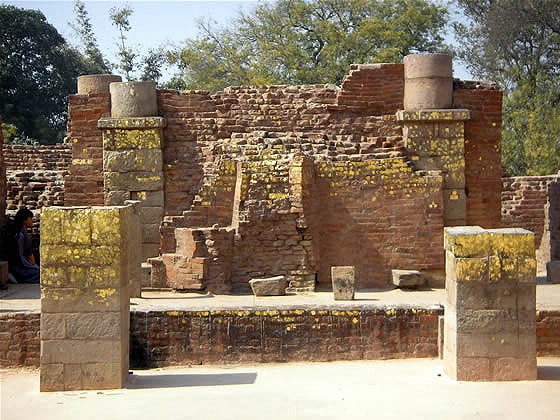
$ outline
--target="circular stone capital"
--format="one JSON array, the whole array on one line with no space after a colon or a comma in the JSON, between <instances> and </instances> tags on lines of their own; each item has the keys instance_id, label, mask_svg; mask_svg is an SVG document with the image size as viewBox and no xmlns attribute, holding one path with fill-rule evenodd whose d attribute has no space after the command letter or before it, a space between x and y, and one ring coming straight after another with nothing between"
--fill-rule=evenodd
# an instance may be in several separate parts
<instances>
[{"instance_id":1,"label":"circular stone capital","mask_svg":"<svg viewBox=\"0 0 560 420\"><path fill-rule=\"evenodd\" d=\"M157 107L156 82L145 81L147 82L123 82L110 84L111 102L111 117L116 118L141 117L156 116L158 111Z\"/></svg>"},{"instance_id":2,"label":"circular stone capital","mask_svg":"<svg viewBox=\"0 0 560 420\"><path fill-rule=\"evenodd\" d=\"M106 93L109 93L109 87L110 83L117 82L121 82L122 80L121 76L108 74L98 74L96 75L87 75L79 76L77 80L77 90L78 94Z\"/></svg>"},{"instance_id":3,"label":"circular stone capital","mask_svg":"<svg viewBox=\"0 0 560 420\"><path fill-rule=\"evenodd\" d=\"M452 67L452 60L451 56L442 54L417 54L415 55L409 55L404 58L404 75L405 79L404 100L404 106L405 110L413 111L425 109L443 109L452 107L453 80Z\"/></svg>"}]
</instances>

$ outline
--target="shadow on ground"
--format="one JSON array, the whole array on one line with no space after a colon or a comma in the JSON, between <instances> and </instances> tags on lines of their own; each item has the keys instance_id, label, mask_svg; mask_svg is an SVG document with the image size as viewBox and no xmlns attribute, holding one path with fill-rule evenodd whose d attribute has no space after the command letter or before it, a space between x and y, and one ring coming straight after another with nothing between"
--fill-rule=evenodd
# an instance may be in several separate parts
<instances>
[{"instance_id":1,"label":"shadow on ground","mask_svg":"<svg viewBox=\"0 0 560 420\"><path fill-rule=\"evenodd\" d=\"M151 375L135 374L130 376L126 388L131 389L166 388L188 387L207 386L242 385L254 384L258 375L255 371L248 373L207 374L161 374Z\"/></svg>"}]
</instances>

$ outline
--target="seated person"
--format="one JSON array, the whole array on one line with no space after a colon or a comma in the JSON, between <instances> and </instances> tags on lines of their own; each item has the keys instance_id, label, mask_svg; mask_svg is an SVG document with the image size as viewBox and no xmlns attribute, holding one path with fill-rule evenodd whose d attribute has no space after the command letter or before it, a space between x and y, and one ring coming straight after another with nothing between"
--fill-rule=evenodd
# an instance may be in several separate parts
<instances>
[{"instance_id":1,"label":"seated person","mask_svg":"<svg viewBox=\"0 0 560 420\"><path fill-rule=\"evenodd\" d=\"M11 244L9 266L9 271L16 278L18 282L25 283L40 283L40 268L35 262L32 250L32 240L26 231L32 227L33 212L26 208L22 208L16 213L14 221L14 229Z\"/></svg>"}]
</instances>

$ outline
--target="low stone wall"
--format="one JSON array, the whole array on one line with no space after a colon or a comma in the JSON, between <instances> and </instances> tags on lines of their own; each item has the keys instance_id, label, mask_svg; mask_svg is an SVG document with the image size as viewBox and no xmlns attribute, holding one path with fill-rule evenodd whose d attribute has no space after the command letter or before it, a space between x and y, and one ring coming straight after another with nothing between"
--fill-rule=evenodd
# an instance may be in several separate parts
<instances>
[{"instance_id":1,"label":"low stone wall","mask_svg":"<svg viewBox=\"0 0 560 420\"><path fill-rule=\"evenodd\" d=\"M437 357L437 317L443 314L443 310L398 310L358 311L359 315L350 315L345 311L316 311L305 310L301 315L291 314L283 315L281 311L275 316L273 311L251 311L239 309L218 315L214 312L131 312L131 349L130 356L131 368L152 367L173 365L254 362L275 362L378 359L428 357ZM40 354L39 328L40 313L0 313L0 367L39 366ZM560 310L536 311L537 356L560 357Z\"/></svg>"}]
</instances>

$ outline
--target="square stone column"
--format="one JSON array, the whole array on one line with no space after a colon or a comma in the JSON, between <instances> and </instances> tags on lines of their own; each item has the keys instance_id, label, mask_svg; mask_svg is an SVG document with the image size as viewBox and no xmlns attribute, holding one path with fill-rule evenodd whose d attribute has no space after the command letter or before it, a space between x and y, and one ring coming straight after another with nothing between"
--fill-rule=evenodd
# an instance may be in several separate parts
<instances>
[{"instance_id":1,"label":"square stone column","mask_svg":"<svg viewBox=\"0 0 560 420\"><path fill-rule=\"evenodd\" d=\"M98 127L103 130L103 160L105 205L122 205L128 200L137 200L141 202L142 245L142 259L159 256L160 236L159 229L164 213L164 185L162 148L163 132L166 120L160 117L131 117L129 118L101 118L98 122Z\"/></svg>"},{"instance_id":2,"label":"square stone column","mask_svg":"<svg viewBox=\"0 0 560 420\"><path fill-rule=\"evenodd\" d=\"M476 226L445 228L444 240L446 253L446 286L447 300L445 306L444 339L444 367L447 374L454 379L468 381L535 380L537 371L536 358L536 266L534 234L526 230L518 228L486 230Z\"/></svg>"},{"instance_id":3,"label":"square stone column","mask_svg":"<svg viewBox=\"0 0 560 420\"><path fill-rule=\"evenodd\" d=\"M560 284L560 180L550 183L548 187L548 198L549 202L547 208L544 210L548 212L545 227L548 231L550 239L550 260L547 264L547 281L553 283Z\"/></svg>"},{"instance_id":4,"label":"square stone column","mask_svg":"<svg viewBox=\"0 0 560 420\"><path fill-rule=\"evenodd\" d=\"M462 109L440 109L442 110L398 111L396 115L397 121L402 123L404 141L416 168L422 170L438 170L443 172L444 226L466 225L465 163L464 152L465 154L464 121L470 118L470 110Z\"/></svg>"},{"instance_id":5,"label":"square stone column","mask_svg":"<svg viewBox=\"0 0 560 420\"><path fill-rule=\"evenodd\" d=\"M51 207L42 209L41 222L41 331L40 391L51 391L122 388L128 375L129 359L129 236L132 207L65 208L59 207Z\"/></svg>"}]
</instances>

